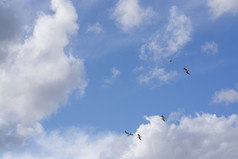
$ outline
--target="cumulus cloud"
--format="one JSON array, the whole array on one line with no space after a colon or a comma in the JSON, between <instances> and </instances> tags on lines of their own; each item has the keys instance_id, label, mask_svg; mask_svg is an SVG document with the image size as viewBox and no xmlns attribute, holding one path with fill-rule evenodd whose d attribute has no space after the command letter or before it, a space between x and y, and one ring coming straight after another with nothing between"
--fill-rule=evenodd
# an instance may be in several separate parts
<instances>
[{"instance_id":1,"label":"cumulus cloud","mask_svg":"<svg viewBox=\"0 0 238 159\"><path fill-rule=\"evenodd\" d=\"M238 91L237 91L233 89L221 89L221 90L214 93L212 97L212 103L223 103L223 102L227 104L232 103L238 103Z\"/></svg>"},{"instance_id":2,"label":"cumulus cloud","mask_svg":"<svg viewBox=\"0 0 238 159\"><path fill-rule=\"evenodd\" d=\"M5 2L3 0L0 5L0 67L10 55L8 55L7 50L8 47L7 46L14 41L16 41L16 37L17 37L20 35L21 31L19 22L14 14L12 9L9 7L4 6Z\"/></svg>"},{"instance_id":3,"label":"cumulus cloud","mask_svg":"<svg viewBox=\"0 0 238 159\"><path fill-rule=\"evenodd\" d=\"M138 27L144 23L145 23L146 20L151 17L155 14L153 10L151 8L147 8L145 9L139 4L139 0L119 0L112 14L116 21L124 32L127 32L134 28Z\"/></svg>"},{"instance_id":4,"label":"cumulus cloud","mask_svg":"<svg viewBox=\"0 0 238 159\"><path fill-rule=\"evenodd\" d=\"M88 26L87 31L88 32L100 33L103 32L103 28L101 24L99 22L95 22L97 23L91 26Z\"/></svg>"},{"instance_id":5,"label":"cumulus cloud","mask_svg":"<svg viewBox=\"0 0 238 159\"><path fill-rule=\"evenodd\" d=\"M201 46L201 51L206 54L209 55L216 55L218 51L218 47L217 42L216 44L213 40L212 42L204 42L206 43Z\"/></svg>"},{"instance_id":6,"label":"cumulus cloud","mask_svg":"<svg viewBox=\"0 0 238 159\"><path fill-rule=\"evenodd\" d=\"M177 6L173 6L170 10L170 16L168 25L162 30L158 30L155 34L151 36L148 42L142 45L141 50L139 56L140 60L145 63L144 64L146 69L142 69L142 71L145 70L145 73L142 73L139 79L147 79L141 81L148 81L144 83L146 83L154 79L158 79L162 82L166 82L167 84L168 79L172 78L176 76L176 71L170 71L165 73L162 65L166 62L168 62L169 58L173 58L178 55L179 51L191 40L192 26L190 18L178 12ZM149 73L147 73L149 69Z\"/></svg>"},{"instance_id":7,"label":"cumulus cloud","mask_svg":"<svg viewBox=\"0 0 238 159\"><path fill-rule=\"evenodd\" d=\"M103 87L108 87L112 81L116 79L120 74L121 73L120 70L119 71L116 67L112 67L111 72L111 76L109 78L105 79L103 83Z\"/></svg>"},{"instance_id":8,"label":"cumulus cloud","mask_svg":"<svg viewBox=\"0 0 238 159\"><path fill-rule=\"evenodd\" d=\"M45 132L41 135L37 137L21 152L10 152L2 154L1 158L6 159L57 159L70 158L74 159L78 158L91 159L147 159L156 158L173 159L178 158L189 159L193 158L214 159L236 159L238 156L237 152L238 140L238 115L232 115L228 117L218 117L214 114L196 114L195 117L182 116L177 124L163 122L160 116L147 116L148 124L141 124L133 137L128 137L124 134L117 134L108 132L104 132L96 134L85 132L77 128L72 129L62 132L57 131ZM137 135L138 134L142 135L142 140L138 140Z\"/></svg>"},{"instance_id":9,"label":"cumulus cloud","mask_svg":"<svg viewBox=\"0 0 238 159\"><path fill-rule=\"evenodd\" d=\"M22 144L26 138L30 138L35 136L43 132L43 128L39 122L38 124L38 122L29 126L20 123L18 124L8 123L4 121L4 122L0 120L0 152L9 151L13 149L15 149L22 145Z\"/></svg>"},{"instance_id":10,"label":"cumulus cloud","mask_svg":"<svg viewBox=\"0 0 238 159\"><path fill-rule=\"evenodd\" d=\"M151 123L147 124L142 124L136 132L139 133L144 137L142 143L138 142L138 141L131 145L130 150L124 154L124 158L134 158L138 159L147 158L162 158L166 159L177 158L185 158L183 159L198 158L210 159L221 158L226 158L228 157L234 159L238 156L237 155L233 146L238 144L234 139L238 137L236 134L238 130L237 126L233 126L237 124L237 116L233 115L227 118L223 117L217 117L216 115L208 114L203 114L201 115L197 114L195 118L183 117L178 125L173 124L169 125L162 122L160 117L158 116L147 117L146 119Z\"/></svg>"},{"instance_id":11,"label":"cumulus cloud","mask_svg":"<svg viewBox=\"0 0 238 159\"><path fill-rule=\"evenodd\" d=\"M19 24L17 18L14 14L12 10L9 8L2 5L0 5L0 36L0 41L6 40L10 40L16 36L18 34L19 34L20 29L19 28Z\"/></svg>"},{"instance_id":12,"label":"cumulus cloud","mask_svg":"<svg viewBox=\"0 0 238 159\"><path fill-rule=\"evenodd\" d=\"M168 117L167 122L173 122L180 121L180 119L184 112L184 109L179 109L175 112L171 112Z\"/></svg>"},{"instance_id":13,"label":"cumulus cloud","mask_svg":"<svg viewBox=\"0 0 238 159\"><path fill-rule=\"evenodd\" d=\"M27 148L28 150L22 153L6 153L0 158L7 159L12 159L16 158L21 159L55 159L70 158L74 159L78 158L91 159L104 159L105 153L111 151L114 147L119 148L120 145L125 146L126 139L125 137L121 137L115 134L109 132L105 132L93 135L92 133L83 131L78 128L71 128L63 132L56 130L49 132L45 132L38 136L34 138L33 142L30 143Z\"/></svg>"},{"instance_id":14,"label":"cumulus cloud","mask_svg":"<svg viewBox=\"0 0 238 159\"><path fill-rule=\"evenodd\" d=\"M32 35L22 43L9 46L8 53L14 55L0 68L0 110L0 121L5 121L6 128L0 127L0 131L11 131L20 130L13 135L18 135L25 136L35 131L26 129L28 132L23 135L21 130L25 127L25 129L53 113L57 111L58 107L66 102L69 94L74 90L78 91L83 95L87 84L83 61L74 57L69 53L65 52L64 48L68 45L69 41L68 36L76 32L78 28L76 21L77 19L77 15L74 7L70 1L66 0L51 0L51 8L54 13L53 15L41 13L35 23ZM39 131L39 126L35 130ZM8 135L12 133L5 133Z\"/></svg>"},{"instance_id":15,"label":"cumulus cloud","mask_svg":"<svg viewBox=\"0 0 238 159\"><path fill-rule=\"evenodd\" d=\"M238 11L238 1L236 0L207 0L207 4L210 10L211 15L213 18L217 18L226 13L237 13Z\"/></svg>"}]
</instances>

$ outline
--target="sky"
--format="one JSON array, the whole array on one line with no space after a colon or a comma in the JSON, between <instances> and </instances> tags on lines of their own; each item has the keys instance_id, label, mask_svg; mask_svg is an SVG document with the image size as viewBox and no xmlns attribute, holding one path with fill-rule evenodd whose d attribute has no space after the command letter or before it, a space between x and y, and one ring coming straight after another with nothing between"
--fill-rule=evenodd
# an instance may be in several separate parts
<instances>
[{"instance_id":1,"label":"sky","mask_svg":"<svg viewBox=\"0 0 238 159\"><path fill-rule=\"evenodd\" d=\"M189 159L193 158L204 159L237 159L238 135L238 44L238 0L202 0L198 1L176 0L165 1L161 0L34 0L0 0L0 159L63 159L67 158L76 159L145 159L158 158L171 159L180 158ZM135 135L127 136L125 130ZM161 115L165 115L165 122L161 120ZM141 140L137 139L137 134L142 135ZM189 70L190 76L185 72L184 68Z\"/></svg>"}]
</instances>

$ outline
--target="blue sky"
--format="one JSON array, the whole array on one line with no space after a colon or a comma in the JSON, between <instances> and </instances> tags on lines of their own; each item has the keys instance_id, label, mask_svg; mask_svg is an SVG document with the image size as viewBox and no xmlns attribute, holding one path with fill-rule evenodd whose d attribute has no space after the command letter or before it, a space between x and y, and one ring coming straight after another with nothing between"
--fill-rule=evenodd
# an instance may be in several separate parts
<instances>
[{"instance_id":1,"label":"blue sky","mask_svg":"<svg viewBox=\"0 0 238 159\"><path fill-rule=\"evenodd\" d=\"M215 158L231 147L238 146L237 126L238 120L238 75L237 71L238 47L237 43L238 37L238 2L230 0L175 1L111 0L58 0L46 1L26 0L20 1L13 0L9 1L0 1L0 25L1 29L0 34L0 110L0 150L4 159L26 158L32 159L43 158L123 158L156 158L164 153L162 142L169 150L163 158L173 158L173 154L185 158L197 156L204 158ZM146 139L142 147L135 135L129 139L122 133L126 130L136 134L140 133ZM209 148L203 142L209 141L211 151L217 152L213 154L202 153ZM232 150L223 157L237 158L236 152ZM218 140L213 139L214 131L222 137ZM176 148L182 141L185 151ZM166 119L166 123L161 122L160 117L163 113ZM185 154L192 150L197 150L197 154ZM185 74L184 68L189 69L190 75ZM79 152L75 149L80 145L83 150ZM154 141L154 137L161 139L161 142ZM47 144L58 143L51 148ZM223 130L229 131L228 136ZM201 145L195 145L200 140ZM213 145L222 145L219 148ZM205 128L207 132L200 131ZM148 151L152 148L153 152Z\"/></svg>"}]
</instances>

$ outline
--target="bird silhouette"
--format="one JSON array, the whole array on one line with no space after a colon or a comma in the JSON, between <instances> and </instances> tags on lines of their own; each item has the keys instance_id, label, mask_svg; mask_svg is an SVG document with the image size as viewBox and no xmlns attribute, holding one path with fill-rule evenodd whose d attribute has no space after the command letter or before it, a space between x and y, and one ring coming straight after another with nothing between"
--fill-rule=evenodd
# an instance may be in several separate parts
<instances>
[{"instance_id":1,"label":"bird silhouette","mask_svg":"<svg viewBox=\"0 0 238 159\"><path fill-rule=\"evenodd\" d=\"M184 67L185 72L189 75L190 75L189 70L185 68Z\"/></svg>"},{"instance_id":2,"label":"bird silhouette","mask_svg":"<svg viewBox=\"0 0 238 159\"><path fill-rule=\"evenodd\" d=\"M165 118L162 114L161 117L162 119L165 123Z\"/></svg>"},{"instance_id":3,"label":"bird silhouette","mask_svg":"<svg viewBox=\"0 0 238 159\"><path fill-rule=\"evenodd\" d=\"M129 136L133 135L133 134L126 131L124 132Z\"/></svg>"}]
</instances>

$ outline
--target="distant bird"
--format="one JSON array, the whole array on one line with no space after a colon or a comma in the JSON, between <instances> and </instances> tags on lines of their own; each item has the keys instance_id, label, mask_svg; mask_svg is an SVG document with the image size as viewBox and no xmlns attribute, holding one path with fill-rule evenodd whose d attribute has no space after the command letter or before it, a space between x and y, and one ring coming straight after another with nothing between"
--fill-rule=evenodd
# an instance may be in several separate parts
<instances>
[{"instance_id":1,"label":"distant bird","mask_svg":"<svg viewBox=\"0 0 238 159\"><path fill-rule=\"evenodd\" d=\"M140 141L142 136L139 134L138 135L138 138Z\"/></svg>"},{"instance_id":2,"label":"distant bird","mask_svg":"<svg viewBox=\"0 0 238 159\"><path fill-rule=\"evenodd\" d=\"M162 119L165 123L165 118L162 114L161 117Z\"/></svg>"},{"instance_id":3,"label":"distant bird","mask_svg":"<svg viewBox=\"0 0 238 159\"><path fill-rule=\"evenodd\" d=\"M169 62L172 62L172 59L170 59Z\"/></svg>"},{"instance_id":4,"label":"distant bird","mask_svg":"<svg viewBox=\"0 0 238 159\"><path fill-rule=\"evenodd\" d=\"M129 136L133 135L133 134L126 131L124 132Z\"/></svg>"},{"instance_id":5,"label":"distant bird","mask_svg":"<svg viewBox=\"0 0 238 159\"><path fill-rule=\"evenodd\" d=\"M190 75L189 70L185 68L184 67L185 72L189 75Z\"/></svg>"}]
</instances>

